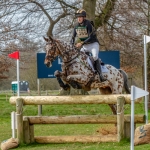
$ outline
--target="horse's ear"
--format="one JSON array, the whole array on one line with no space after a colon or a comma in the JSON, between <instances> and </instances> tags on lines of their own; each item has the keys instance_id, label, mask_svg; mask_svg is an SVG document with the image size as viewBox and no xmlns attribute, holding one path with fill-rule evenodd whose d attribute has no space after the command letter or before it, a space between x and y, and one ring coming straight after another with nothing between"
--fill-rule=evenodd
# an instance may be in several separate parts
<instances>
[{"instance_id":1,"label":"horse's ear","mask_svg":"<svg viewBox=\"0 0 150 150\"><path fill-rule=\"evenodd\" d=\"M44 39L47 43L49 39L43 36Z\"/></svg>"}]
</instances>

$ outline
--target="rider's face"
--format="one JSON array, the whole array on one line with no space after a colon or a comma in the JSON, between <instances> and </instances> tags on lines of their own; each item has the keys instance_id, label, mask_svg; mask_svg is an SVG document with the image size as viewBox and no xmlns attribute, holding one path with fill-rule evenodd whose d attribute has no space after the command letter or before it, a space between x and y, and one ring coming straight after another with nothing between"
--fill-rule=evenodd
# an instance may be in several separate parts
<instances>
[{"instance_id":1,"label":"rider's face","mask_svg":"<svg viewBox=\"0 0 150 150\"><path fill-rule=\"evenodd\" d=\"M84 19L84 17L77 17L77 19L78 23L82 23Z\"/></svg>"}]
</instances>

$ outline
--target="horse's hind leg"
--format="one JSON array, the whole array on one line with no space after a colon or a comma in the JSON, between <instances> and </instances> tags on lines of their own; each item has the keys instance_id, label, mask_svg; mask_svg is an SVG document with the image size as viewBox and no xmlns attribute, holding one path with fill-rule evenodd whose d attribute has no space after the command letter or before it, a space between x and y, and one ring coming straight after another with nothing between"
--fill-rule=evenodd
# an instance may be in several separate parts
<instances>
[{"instance_id":1,"label":"horse's hind leg","mask_svg":"<svg viewBox=\"0 0 150 150\"><path fill-rule=\"evenodd\" d=\"M128 76L125 71L124 71L121 69L119 69L119 70L123 77L124 81L124 88L127 94L131 94L128 83Z\"/></svg>"},{"instance_id":2,"label":"horse's hind leg","mask_svg":"<svg viewBox=\"0 0 150 150\"><path fill-rule=\"evenodd\" d=\"M110 107L113 113L113 115L116 115L117 113L117 109L116 104L109 104Z\"/></svg>"},{"instance_id":3,"label":"horse's hind leg","mask_svg":"<svg viewBox=\"0 0 150 150\"><path fill-rule=\"evenodd\" d=\"M118 79L118 84L117 81L115 86L113 86L112 90L112 94L122 94L123 86L123 78L119 78L121 79ZM118 114L117 113L117 105L115 104L109 104L110 107L114 115Z\"/></svg>"},{"instance_id":4,"label":"horse's hind leg","mask_svg":"<svg viewBox=\"0 0 150 150\"><path fill-rule=\"evenodd\" d=\"M110 94L112 94L112 91L110 87L105 87L107 88L99 88L101 94L105 95ZM117 113L116 105L114 104L108 104L111 109L112 112L115 116Z\"/></svg>"}]
</instances>

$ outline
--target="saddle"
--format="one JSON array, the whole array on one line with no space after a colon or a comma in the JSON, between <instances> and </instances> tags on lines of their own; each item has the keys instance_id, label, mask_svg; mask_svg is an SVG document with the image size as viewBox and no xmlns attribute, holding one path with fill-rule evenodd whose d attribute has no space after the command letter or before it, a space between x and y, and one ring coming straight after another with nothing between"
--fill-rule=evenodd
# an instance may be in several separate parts
<instances>
[{"instance_id":1,"label":"saddle","mask_svg":"<svg viewBox=\"0 0 150 150\"><path fill-rule=\"evenodd\" d=\"M90 59L93 66L94 66L94 62L95 63L93 58L90 53L91 52L85 52L85 54L89 56ZM102 63L102 60L99 58L100 65L104 66L105 65L103 61Z\"/></svg>"},{"instance_id":2,"label":"saddle","mask_svg":"<svg viewBox=\"0 0 150 150\"><path fill-rule=\"evenodd\" d=\"M88 55L90 60L91 60L92 65L94 66L95 63L93 57ZM100 65L102 66L106 65L101 61L100 57L99 59Z\"/></svg>"}]
</instances>

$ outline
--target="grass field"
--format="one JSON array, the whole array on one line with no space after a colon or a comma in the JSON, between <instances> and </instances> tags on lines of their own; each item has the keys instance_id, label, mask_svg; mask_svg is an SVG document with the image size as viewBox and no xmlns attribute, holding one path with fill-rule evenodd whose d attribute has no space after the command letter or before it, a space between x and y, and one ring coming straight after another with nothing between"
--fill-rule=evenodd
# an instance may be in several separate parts
<instances>
[{"instance_id":1,"label":"grass field","mask_svg":"<svg viewBox=\"0 0 150 150\"><path fill-rule=\"evenodd\" d=\"M118 143L78 143L68 144L70 143L64 144L37 144L37 143L26 145L21 145L17 148L15 149L20 150L25 150L29 149L34 150L111 150L129 150L130 148L130 141L129 139L125 139ZM98 132L101 127L109 128L114 127L114 125L94 124L89 125L87 124L73 125L69 124L71 125L35 125L35 136L50 135L82 135L80 134L87 135L92 135L101 134ZM82 115L107 114L111 114L111 112L109 106L101 104L99 105L92 104L94 105L55 105L51 106L47 105L43 106L43 110L42 114L46 116L55 115L55 116L60 115ZM9 102L9 97L13 94L8 94L0 92L0 141L6 140L10 138L11 138L11 126L10 113L15 110L15 106L12 106ZM37 115L38 111L37 106L24 106L23 114L26 115ZM144 114L144 107L143 103L139 104L135 104L135 114ZM135 146L134 150L150 150L150 145L148 144L144 144L146 145ZM129 114L130 112L130 105L126 105L125 108L125 114Z\"/></svg>"}]
</instances>

